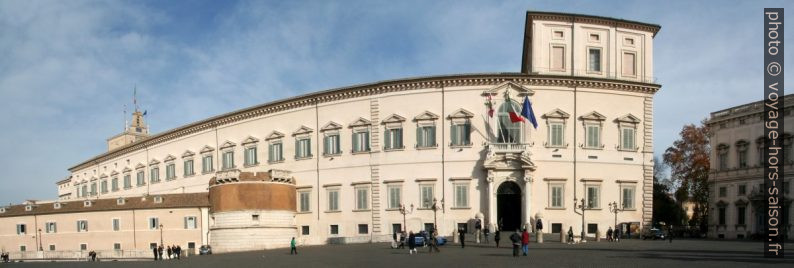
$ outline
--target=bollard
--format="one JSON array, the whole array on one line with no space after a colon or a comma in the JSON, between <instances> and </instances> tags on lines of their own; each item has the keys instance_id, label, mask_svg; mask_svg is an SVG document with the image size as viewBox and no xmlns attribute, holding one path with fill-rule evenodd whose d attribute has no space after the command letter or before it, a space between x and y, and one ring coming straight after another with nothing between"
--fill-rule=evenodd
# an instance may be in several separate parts
<instances>
[{"instance_id":1,"label":"bollard","mask_svg":"<svg viewBox=\"0 0 794 268\"><path fill-rule=\"evenodd\" d=\"M456 228L453 232L453 243L459 243L459 238L458 231Z\"/></svg>"},{"instance_id":2,"label":"bollard","mask_svg":"<svg viewBox=\"0 0 794 268\"><path fill-rule=\"evenodd\" d=\"M539 243L543 243L543 235L542 231L540 231L536 230L536 242Z\"/></svg>"},{"instance_id":3,"label":"bollard","mask_svg":"<svg viewBox=\"0 0 794 268\"><path fill-rule=\"evenodd\" d=\"M596 242L600 242L601 238L600 231L600 229L597 229L596 232Z\"/></svg>"},{"instance_id":4,"label":"bollard","mask_svg":"<svg viewBox=\"0 0 794 268\"><path fill-rule=\"evenodd\" d=\"M567 234L565 232L561 231L560 234L560 240L562 244L563 242L563 244L568 242L567 239ZM564 230L564 229L565 228L561 229Z\"/></svg>"}]
</instances>

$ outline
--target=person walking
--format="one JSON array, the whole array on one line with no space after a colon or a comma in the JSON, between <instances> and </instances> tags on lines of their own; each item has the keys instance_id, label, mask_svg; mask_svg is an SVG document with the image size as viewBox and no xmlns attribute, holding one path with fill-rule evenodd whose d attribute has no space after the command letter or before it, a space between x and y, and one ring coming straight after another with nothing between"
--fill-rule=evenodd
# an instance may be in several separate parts
<instances>
[{"instance_id":1,"label":"person walking","mask_svg":"<svg viewBox=\"0 0 794 268\"><path fill-rule=\"evenodd\" d=\"M568 243L573 243L574 234L572 228L573 227L569 227L568 236Z\"/></svg>"},{"instance_id":2,"label":"person walking","mask_svg":"<svg viewBox=\"0 0 794 268\"><path fill-rule=\"evenodd\" d=\"M164 251L163 245L159 245L157 249L158 250L158 254L159 260L163 260L163 249Z\"/></svg>"},{"instance_id":3,"label":"person walking","mask_svg":"<svg viewBox=\"0 0 794 268\"><path fill-rule=\"evenodd\" d=\"M510 237L513 247L513 257L518 257L519 247L521 243L521 236L519 233L519 229L516 229L516 230Z\"/></svg>"},{"instance_id":4,"label":"person walking","mask_svg":"<svg viewBox=\"0 0 794 268\"><path fill-rule=\"evenodd\" d=\"M522 246L523 256L527 256L528 250L528 245L530 237L528 230L526 228L523 230L522 237Z\"/></svg>"},{"instance_id":5,"label":"person walking","mask_svg":"<svg viewBox=\"0 0 794 268\"><path fill-rule=\"evenodd\" d=\"M167 256L170 260L172 257L171 257L172 255L172 248L171 246L167 246L166 253L167 251Z\"/></svg>"},{"instance_id":6,"label":"person walking","mask_svg":"<svg viewBox=\"0 0 794 268\"><path fill-rule=\"evenodd\" d=\"M297 253L296 244L296 240L293 236L290 242L291 251L290 252L291 255L295 254L295 255L299 254Z\"/></svg>"},{"instance_id":7,"label":"person walking","mask_svg":"<svg viewBox=\"0 0 794 268\"><path fill-rule=\"evenodd\" d=\"M398 238L399 240L398 247L396 248L400 249L404 249L405 247L406 234L403 232L401 232Z\"/></svg>"},{"instance_id":8,"label":"person walking","mask_svg":"<svg viewBox=\"0 0 794 268\"><path fill-rule=\"evenodd\" d=\"M408 241L409 251L409 255L411 255L416 251L415 246L416 248L415 238L415 234L411 231L410 233L409 231Z\"/></svg>"},{"instance_id":9,"label":"person walking","mask_svg":"<svg viewBox=\"0 0 794 268\"><path fill-rule=\"evenodd\" d=\"M465 232L463 228L461 228L459 234L459 238L461 246L461 248L465 248Z\"/></svg>"},{"instance_id":10,"label":"person walking","mask_svg":"<svg viewBox=\"0 0 794 268\"><path fill-rule=\"evenodd\" d=\"M435 229L429 234L429 238L430 240L428 244L429 244L429 253L431 253L435 250L438 254L440 251L438 247L437 242L436 236L437 238L437 233Z\"/></svg>"},{"instance_id":11,"label":"person walking","mask_svg":"<svg viewBox=\"0 0 794 268\"><path fill-rule=\"evenodd\" d=\"M494 233L494 240L497 248L499 247L500 235L500 230L498 229L496 229Z\"/></svg>"},{"instance_id":12,"label":"person walking","mask_svg":"<svg viewBox=\"0 0 794 268\"><path fill-rule=\"evenodd\" d=\"M612 242L613 240L613 230L611 226L610 226L607 231L606 236L608 242Z\"/></svg>"},{"instance_id":13,"label":"person walking","mask_svg":"<svg viewBox=\"0 0 794 268\"><path fill-rule=\"evenodd\" d=\"M156 246L154 247L152 247L154 258L155 261L159 260L158 259L158 250Z\"/></svg>"},{"instance_id":14,"label":"person walking","mask_svg":"<svg viewBox=\"0 0 794 268\"><path fill-rule=\"evenodd\" d=\"M487 244L489 243L490 228L491 227L487 226L486 227L483 231L484 239L484 243Z\"/></svg>"}]
</instances>

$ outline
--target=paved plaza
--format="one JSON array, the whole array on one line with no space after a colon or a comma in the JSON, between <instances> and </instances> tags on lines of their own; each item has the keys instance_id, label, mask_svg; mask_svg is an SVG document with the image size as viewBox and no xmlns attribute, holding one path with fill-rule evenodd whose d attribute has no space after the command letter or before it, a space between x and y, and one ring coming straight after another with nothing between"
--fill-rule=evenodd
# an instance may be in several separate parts
<instances>
[{"instance_id":1,"label":"paved plaza","mask_svg":"<svg viewBox=\"0 0 794 268\"><path fill-rule=\"evenodd\" d=\"M529 257L513 258L511 248L505 247L495 248L493 243L488 245L469 242L464 250L457 244L449 244L441 247L441 253L428 254L427 248L419 248L419 255L409 255L407 250L392 249L385 243L316 246L299 248L299 255L290 255L287 249L195 256L181 260L149 261L105 261L96 263L74 262L41 263L37 262L0 264L0 267L226 267L430 267L528 267L718 267L769 267L773 266L790 267L794 264L794 244L787 244L789 259L781 260L764 259L761 252L762 244L758 242L733 241L691 240L658 241L626 240L618 243L598 242L591 242L575 245L552 242L541 244L531 243Z\"/></svg>"}]
</instances>

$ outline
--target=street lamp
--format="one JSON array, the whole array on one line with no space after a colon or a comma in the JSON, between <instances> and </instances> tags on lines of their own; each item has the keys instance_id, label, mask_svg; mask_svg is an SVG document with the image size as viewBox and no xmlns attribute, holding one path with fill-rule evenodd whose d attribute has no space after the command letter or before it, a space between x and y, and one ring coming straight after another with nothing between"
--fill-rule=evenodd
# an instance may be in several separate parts
<instances>
[{"instance_id":1,"label":"street lamp","mask_svg":"<svg viewBox=\"0 0 794 268\"><path fill-rule=\"evenodd\" d=\"M574 207L575 213L577 208L581 210L582 220L582 225L581 240L582 242L586 242L585 235L585 212L588 208L585 202L585 198L582 198L580 202L575 198L574 199Z\"/></svg>"},{"instance_id":2,"label":"street lamp","mask_svg":"<svg viewBox=\"0 0 794 268\"><path fill-rule=\"evenodd\" d=\"M403 215L404 220L403 225L403 233L406 233L407 228L406 223L406 215L412 213L414 208L414 206L412 203L410 206L411 208L409 212L404 204L400 204L399 212Z\"/></svg>"},{"instance_id":3,"label":"street lamp","mask_svg":"<svg viewBox=\"0 0 794 268\"><path fill-rule=\"evenodd\" d=\"M609 203L609 206L610 212L614 214L614 228L618 229L617 224L617 215L618 213L623 211L623 208L617 206L619 205L614 201L611 203Z\"/></svg>"},{"instance_id":4,"label":"street lamp","mask_svg":"<svg viewBox=\"0 0 794 268\"><path fill-rule=\"evenodd\" d=\"M439 209L437 205L437 199L433 197L432 204L433 205L429 204L429 200L425 200L426 207L428 207L432 209L434 213L434 227L432 231L438 230L437 229L437 210ZM442 198L441 203L441 208L443 211L444 205L444 201Z\"/></svg>"},{"instance_id":5,"label":"street lamp","mask_svg":"<svg viewBox=\"0 0 794 268\"><path fill-rule=\"evenodd\" d=\"M40 227L38 230L39 246L39 251L43 251L43 248L41 234L42 230Z\"/></svg>"},{"instance_id":6,"label":"street lamp","mask_svg":"<svg viewBox=\"0 0 794 268\"><path fill-rule=\"evenodd\" d=\"M159 224L160 234L161 241L160 245L162 246L164 244L163 241L163 225L161 224Z\"/></svg>"}]
</instances>

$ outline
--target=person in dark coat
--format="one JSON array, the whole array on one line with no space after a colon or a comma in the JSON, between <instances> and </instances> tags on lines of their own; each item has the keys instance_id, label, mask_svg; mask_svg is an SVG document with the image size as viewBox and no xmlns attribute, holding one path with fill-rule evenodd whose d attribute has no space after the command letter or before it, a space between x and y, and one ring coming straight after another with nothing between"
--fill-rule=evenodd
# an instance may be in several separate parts
<instances>
[{"instance_id":1,"label":"person in dark coat","mask_svg":"<svg viewBox=\"0 0 794 268\"><path fill-rule=\"evenodd\" d=\"M158 256L160 260L163 260L163 251L164 249L162 245L161 245L157 248L158 252Z\"/></svg>"},{"instance_id":2,"label":"person in dark coat","mask_svg":"<svg viewBox=\"0 0 794 268\"><path fill-rule=\"evenodd\" d=\"M518 229L516 229L516 230L510 237L513 247L513 257L518 257L519 247L521 244L521 236Z\"/></svg>"},{"instance_id":3,"label":"person in dark coat","mask_svg":"<svg viewBox=\"0 0 794 268\"><path fill-rule=\"evenodd\" d=\"M415 234L411 231L410 233L409 231L408 241L409 251L409 255L414 253L417 250L415 249L416 245L415 238L416 238Z\"/></svg>"},{"instance_id":4,"label":"person in dark coat","mask_svg":"<svg viewBox=\"0 0 794 268\"><path fill-rule=\"evenodd\" d=\"M573 233L572 227L569 227L568 236L568 243L573 243L574 234Z\"/></svg>"},{"instance_id":5,"label":"person in dark coat","mask_svg":"<svg viewBox=\"0 0 794 268\"><path fill-rule=\"evenodd\" d=\"M429 242L427 243L429 247L429 253L432 253L434 249L437 253L440 252L437 243L438 242L436 238L437 237L437 233L436 230L433 230L429 235Z\"/></svg>"},{"instance_id":6,"label":"person in dark coat","mask_svg":"<svg viewBox=\"0 0 794 268\"><path fill-rule=\"evenodd\" d=\"M464 229L461 228L459 232L459 238L461 246L461 248L465 248L465 233Z\"/></svg>"},{"instance_id":7,"label":"person in dark coat","mask_svg":"<svg viewBox=\"0 0 794 268\"><path fill-rule=\"evenodd\" d=\"M608 230L607 231L606 235L607 241L611 242L612 240L613 242L613 230L611 226L610 226Z\"/></svg>"},{"instance_id":8,"label":"person in dark coat","mask_svg":"<svg viewBox=\"0 0 794 268\"><path fill-rule=\"evenodd\" d=\"M158 250L156 246L154 247L152 247L154 258L155 261L158 260Z\"/></svg>"},{"instance_id":9,"label":"person in dark coat","mask_svg":"<svg viewBox=\"0 0 794 268\"><path fill-rule=\"evenodd\" d=\"M177 255L177 259L180 259L181 257L182 250L180 245L177 245L176 248Z\"/></svg>"},{"instance_id":10,"label":"person in dark coat","mask_svg":"<svg viewBox=\"0 0 794 268\"><path fill-rule=\"evenodd\" d=\"M496 229L494 233L494 240L497 248L499 247L500 235L500 230L498 229Z\"/></svg>"}]
</instances>

